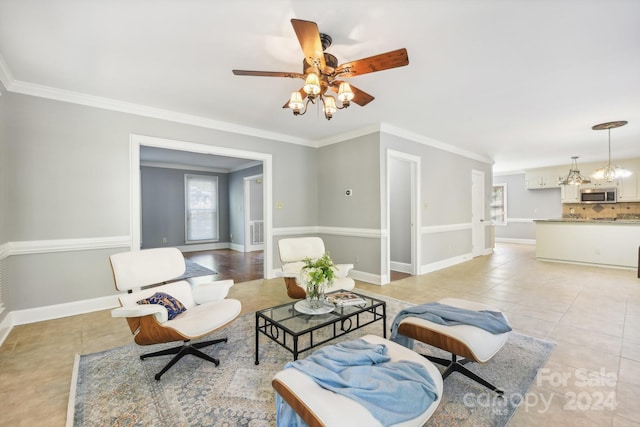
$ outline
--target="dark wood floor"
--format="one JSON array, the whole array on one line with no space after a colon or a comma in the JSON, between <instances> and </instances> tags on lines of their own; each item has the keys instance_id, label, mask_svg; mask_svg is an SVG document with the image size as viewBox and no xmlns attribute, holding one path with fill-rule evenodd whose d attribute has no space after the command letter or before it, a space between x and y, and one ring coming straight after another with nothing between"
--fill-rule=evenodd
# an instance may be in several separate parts
<instances>
[{"instance_id":1,"label":"dark wood floor","mask_svg":"<svg viewBox=\"0 0 640 427\"><path fill-rule=\"evenodd\" d=\"M263 251L247 252L241 252L228 249L220 249L211 251L189 252L184 253L185 258L217 272L215 276L215 280L233 279L236 283L240 283L263 278L264 276L263 270L264 262Z\"/></svg>"},{"instance_id":2,"label":"dark wood floor","mask_svg":"<svg viewBox=\"0 0 640 427\"><path fill-rule=\"evenodd\" d=\"M263 255L263 251L247 252L241 252L228 249L221 249L217 250L194 252L188 252L184 253L185 258L217 272L214 279L218 280L233 279L236 283L240 283L263 278L264 259ZM390 280L395 281L412 276L409 274L395 271L391 271Z\"/></svg>"}]
</instances>

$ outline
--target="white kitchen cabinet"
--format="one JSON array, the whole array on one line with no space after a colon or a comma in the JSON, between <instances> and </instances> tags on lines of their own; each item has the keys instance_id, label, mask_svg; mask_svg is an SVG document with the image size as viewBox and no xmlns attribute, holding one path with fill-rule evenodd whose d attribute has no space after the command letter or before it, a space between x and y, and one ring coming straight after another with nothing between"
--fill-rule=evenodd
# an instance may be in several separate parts
<instances>
[{"instance_id":1,"label":"white kitchen cabinet","mask_svg":"<svg viewBox=\"0 0 640 427\"><path fill-rule=\"evenodd\" d=\"M550 168L542 168L525 171L525 180L526 188L532 190L536 189L559 188L559 181L563 174L563 169L556 167ZM565 174L568 173L568 169Z\"/></svg>"},{"instance_id":2,"label":"white kitchen cabinet","mask_svg":"<svg viewBox=\"0 0 640 427\"><path fill-rule=\"evenodd\" d=\"M561 203L580 203L580 185L561 185Z\"/></svg>"},{"instance_id":3,"label":"white kitchen cabinet","mask_svg":"<svg viewBox=\"0 0 640 427\"><path fill-rule=\"evenodd\" d=\"M626 178L619 179L617 182L617 202L635 202L640 201L640 196L638 193L638 174L634 172L632 175Z\"/></svg>"}]
</instances>

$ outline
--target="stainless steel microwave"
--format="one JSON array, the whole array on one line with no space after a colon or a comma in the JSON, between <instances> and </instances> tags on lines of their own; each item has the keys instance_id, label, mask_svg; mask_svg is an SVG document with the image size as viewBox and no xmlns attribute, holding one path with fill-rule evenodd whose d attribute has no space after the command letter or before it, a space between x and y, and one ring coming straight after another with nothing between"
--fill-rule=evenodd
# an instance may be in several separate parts
<instances>
[{"instance_id":1,"label":"stainless steel microwave","mask_svg":"<svg viewBox=\"0 0 640 427\"><path fill-rule=\"evenodd\" d=\"M580 202L589 204L590 203L616 203L617 199L617 188L591 188L587 189L580 189Z\"/></svg>"}]
</instances>

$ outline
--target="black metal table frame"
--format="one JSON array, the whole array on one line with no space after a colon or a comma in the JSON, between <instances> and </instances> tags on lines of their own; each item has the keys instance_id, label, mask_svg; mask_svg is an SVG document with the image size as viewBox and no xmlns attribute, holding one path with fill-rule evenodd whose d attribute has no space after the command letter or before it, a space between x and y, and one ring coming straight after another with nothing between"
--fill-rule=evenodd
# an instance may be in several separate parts
<instances>
[{"instance_id":1,"label":"black metal table frame","mask_svg":"<svg viewBox=\"0 0 640 427\"><path fill-rule=\"evenodd\" d=\"M330 316L327 321L306 329L296 332L263 314L268 311L290 306L291 316L281 320L287 320L295 317L306 316L310 317L314 316L295 311L294 305L297 301L292 302L257 311L255 315L256 323L255 352L255 364L259 365L259 336L263 334L284 348L293 353L293 357L296 361L299 354L310 349L314 348L341 336L361 328L382 319L383 327L383 337L386 338L386 302L384 301L362 295L358 295L364 298L372 300L373 304L360 308L352 313L344 314L344 310L348 306L338 306L326 315ZM332 326L332 335L328 338L314 342L314 331ZM309 345L303 348L299 348L298 343L299 338L307 334L309 335ZM361 322L360 315L370 312L374 318ZM354 317L356 325L352 327Z\"/></svg>"}]
</instances>

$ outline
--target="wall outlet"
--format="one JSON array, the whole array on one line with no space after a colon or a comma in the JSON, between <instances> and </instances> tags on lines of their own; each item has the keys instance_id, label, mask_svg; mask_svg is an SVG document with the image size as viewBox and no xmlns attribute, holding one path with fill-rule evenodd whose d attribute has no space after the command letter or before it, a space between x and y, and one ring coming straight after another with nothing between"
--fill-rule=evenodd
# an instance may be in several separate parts
<instances>
[{"instance_id":1,"label":"wall outlet","mask_svg":"<svg viewBox=\"0 0 640 427\"><path fill-rule=\"evenodd\" d=\"M162 243L165 244L168 242L168 239L165 237L162 238Z\"/></svg>"}]
</instances>

